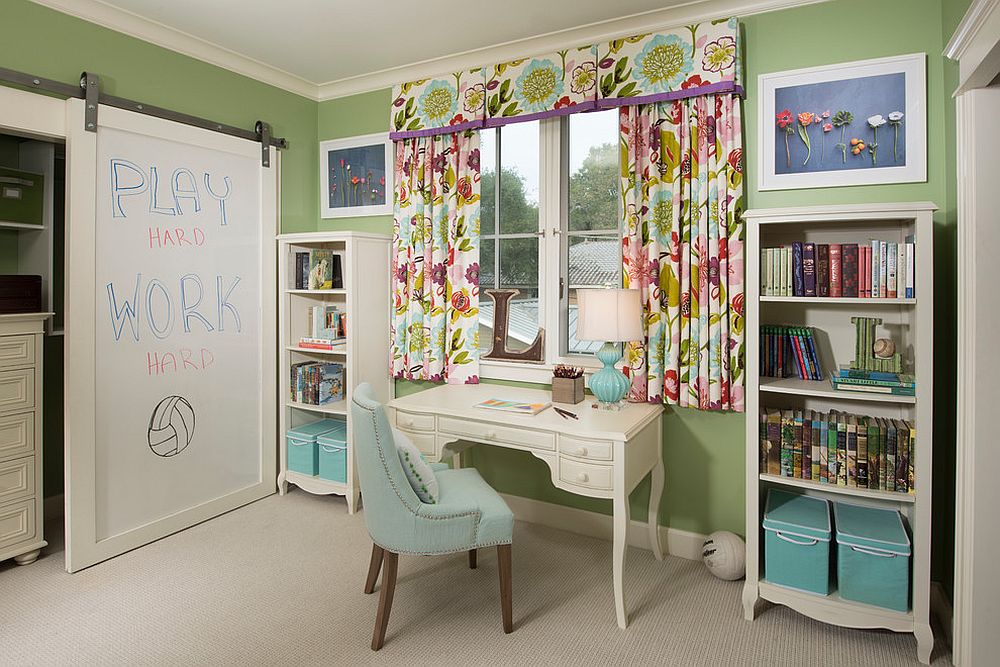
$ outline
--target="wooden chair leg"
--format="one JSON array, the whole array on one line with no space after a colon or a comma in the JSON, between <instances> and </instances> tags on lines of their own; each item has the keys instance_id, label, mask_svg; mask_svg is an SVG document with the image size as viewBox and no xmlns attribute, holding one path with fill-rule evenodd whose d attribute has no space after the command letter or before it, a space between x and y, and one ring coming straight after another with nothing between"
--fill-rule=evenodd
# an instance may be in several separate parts
<instances>
[{"instance_id":1,"label":"wooden chair leg","mask_svg":"<svg viewBox=\"0 0 1000 667\"><path fill-rule=\"evenodd\" d=\"M371 646L373 651L378 651L383 645L391 608L397 576L398 554L388 551L384 551L384 563L379 603Z\"/></svg>"},{"instance_id":2,"label":"wooden chair leg","mask_svg":"<svg viewBox=\"0 0 1000 667\"><path fill-rule=\"evenodd\" d=\"M497 545L497 551L499 568L500 590L503 626L504 634L512 633L512 579L511 556L511 544Z\"/></svg>"},{"instance_id":3,"label":"wooden chair leg","mask_svg":"<svg viewBox=\"0 0 1000 667\"><path fill-rule=\"evenodd\" d=\"M472 549L468 551L468 557L469 565L470 569L477 569L477 549Z\"/></svg>"},{"instance_id":4,"label":"wooden chair leg","mask_svg":"<svg viewBox=\"0 0 1000 667\"><path fill-rule=\"evenodd\" d=\"M370 564L364 591L365 595L373 593L376 584L383 560L384 550L376 544L373 545Z\"/></svg>"}]
</instances>

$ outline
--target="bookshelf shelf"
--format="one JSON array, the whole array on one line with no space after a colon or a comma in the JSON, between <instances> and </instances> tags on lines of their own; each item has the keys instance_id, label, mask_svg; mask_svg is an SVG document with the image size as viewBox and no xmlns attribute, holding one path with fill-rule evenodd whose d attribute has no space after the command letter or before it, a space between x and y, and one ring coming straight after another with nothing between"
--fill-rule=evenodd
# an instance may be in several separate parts
<instances>
[{"instance_id":1,"label":"bookshelf shelf","mask_svg":"<svg viewBox=\"0 0 1000 667\"><path fill-rule=\"evenodd\" d=\"M760 296L759 300L763 303L769 302L784 303L800 303L820 305L842 305L875 306L902 305L907 306L916 305L916 298L866 298L844 297L813 297L791 296Z\"/></svg>"},{"instance_id":2,"label":"bookshelf shelf","mask_svg":"<svg viewBox=\"0 0 1000 667\"><path fill-rule=\"evenodd\" d=\"M392 397L392 382L386 370L385 362L389 354L389 310L386 306L389 292L390 236L353 232L321 232L278 235L279 285L283 287L279 300L279 343L280 347L279 396L280 447L278 485L279 493L286 494L289 483L311 494L346 496L348 512L355 513L360 501L360 492L355 468L350 407L354 387L364 382L372 384L378 398L384 402ZM347 483L334 482L288 470L284 433L289 429L321 419L330 417L347 420ZM344 368L344 400L324 405L311 405L290 400L291 364L304 361L328 361L342 364ZM341 257L344 289L295 289L296 253L319 249L332 251ZM331 301L347 313L347 336L344 344L330 350L307 348L298 344L302 337L308 336L309 308Z\"/></svg>"},{"instance_id":3,"label":"bookshelf shelf","mask_svg":"<svg viewBox=\"0 0 1000 667\"><path fill-rule=\"evenodd\" d=\"M869 499L889 501L900 503L915 503L915 495L900 492L878 491L868 489L817 483L813 481L790 477L761 473L758 478L763 482L813 490L819 492L850 496Z\"/></svg>"},{"instance_id":4,"label":"bookshelf shelf","mask_svg":"<svg viewBox=\"0 0 1000 667\"><path fill-rule=\"evenodd\" d=\"M746 619L754 620L761 599L784 605L812 618L838 626L858 628L879 628L915 634L919 661L928 664L934 642L930 621L930 558L933 451L933 213L937 206L928 202L888 204L838 205L746 211L746 322L746 579L742 595ZM910 612L901 613L841 599L838 593L822 597L773 585L765 579L761 524L768 489L778 487L831 500L899 510L911 534ZM760 417L761 409L840 411L909 422L918 433L912 458L913 494L824 484L815 481L761 472ZM899 243L914 237L913 275L916 298L876 298L765 296L761 295L761 249L800 242L820 244L864 243L868 239ZM869 391L834 390L829 381L829 371L845 365L857 356L855 330L850 318L856 315L881 318L880 335L889 336L903 357L903 371L916 377L918 396L902 396ZM784 326L810 328L824 380L760 377L761 361L758 357L764 327Z\"/></svg>"},{"instance_id":5,"label":"bookshelf shelf","mask_svg":"<svg viewBox=\"0 0 1000 667\"><path fill-rule=\"evenodd\" d=\"M841 390L834 389L828 380L804 380L797 378L781 378L759 377L759 391L764 392L780 393L843 400L911 404L917 403L915 397L872 392Z\"/></svg>"}]
</instances>

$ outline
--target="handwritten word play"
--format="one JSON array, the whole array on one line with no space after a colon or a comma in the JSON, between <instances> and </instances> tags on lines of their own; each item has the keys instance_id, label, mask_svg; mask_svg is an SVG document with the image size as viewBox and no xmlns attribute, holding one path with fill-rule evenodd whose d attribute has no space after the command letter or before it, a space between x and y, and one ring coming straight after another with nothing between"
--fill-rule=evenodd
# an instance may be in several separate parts
<instances>
[{"instance_id":1,"label":"handwritten word play","mask_svg":"<svg viewBox=\"0 0 1000 667\"><path fill-rule=\"evenodd\" d=\"M176 293L172 293L164 282L157 278L146 280L144 292L142 274L137 272L130 298L126 295L119 298L113 281L106 284L109 308L110 322L116 341L120 340L127 323L133 340L140 342L140 323L145 320L148 329L155 337L162 340L170 336L178 319L184 333L191 333L193 321L206 332L226 332L227 322L237 333L242 331L240 312L231 301L233 293L242 279L238 276L232 277L228 282L220 275L215 277L215 299L212 305L201 306L205 291L201 277L196 274L189 273L181 277Z\"/></svg>"},{"instance_id":2,"label":"handwritten word play","mask_svg":"<svg viewBox=\"0 0 1000 667\"><path fill-rule=\"evenodd\" d=\"M160 188L158 166L152 165L146 170L123 158L111 158L110 163L111 206L113 218L127 218L124 200L146 194L148 212L169 216L193 215L202 211L202 192L199 188L199 182L192 171L186 168L175 169L169 179L169 190L166 185ZM209 172L203 172L203 188L208 197L219 204L219 224L223 226L228 224L226 203L232 193L232 184L229 176L213 177ZM170 191L164 194L161 189Z\"/></svg>"},{"instance_id":3,"label":"handwritten word play","mask_svg":"<svg viewBox=\"0 0 1000 667\"><path fill-rule=\"evenodd\" d=\"M147 352L147 374L153 376L182 371L202 371L214 364L215 358L211 351L205 348L201 348L197 355L192 349L180 348L176 354L172 352Z\"/></svg>"}]
</instances>

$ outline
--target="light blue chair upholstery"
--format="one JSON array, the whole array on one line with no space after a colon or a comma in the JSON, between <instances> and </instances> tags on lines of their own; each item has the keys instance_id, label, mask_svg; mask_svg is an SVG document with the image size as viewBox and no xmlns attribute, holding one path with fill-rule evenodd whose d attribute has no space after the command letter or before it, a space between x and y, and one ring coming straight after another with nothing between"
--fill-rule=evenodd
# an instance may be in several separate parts
<instances>
[{"instance_id":1,"label":"light blue chair upholstery","mask_svg":"<svg viewBox=\"0 0 1000 667\"><path fill-rule=\"evenodd\" d=\"M468 551L470 567L476 567L475 549L498 546L505 633L511 631L510 610L510 545L512 541L514 517L504 501L481 477L475 469L451 470L442 465L432 466L439 485L439 503L424 504L412 489L402 468L384 407L375 400L370 385L363 384L354 389L352 405L353 445L361 487L365 521L374 545L366 592L372 592L384 558L387 565L382 578L382 595L372 648L377 651L383 641L395 580L396 557L400 554L436 555Z\"/></svg>"}]
</instances>

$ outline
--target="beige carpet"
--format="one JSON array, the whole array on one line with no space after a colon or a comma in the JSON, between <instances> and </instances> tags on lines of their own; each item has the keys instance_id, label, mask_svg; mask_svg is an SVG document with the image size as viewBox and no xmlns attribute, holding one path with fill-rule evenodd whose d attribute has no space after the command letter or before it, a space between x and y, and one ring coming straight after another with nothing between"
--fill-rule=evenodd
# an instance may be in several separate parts
<instances>
[{"instance_id":1,"label":"beige carpet","mask_svg":"<svg viewBox=\"0 0 1000 667\"><path fill-rule=\"evenodd\" d=\"M113 664L240 665L308 664L455 665L484 664L509 665L915 665L915 641L910 635L832 628L781 607L769 607L751 624L742 618L741 584L714 579L700 563L673 558L658 563L647 550L629 549L625 587L631 606L631 625L623 632L616 627L612 599L610 542L518 522L514 545L514 633L506 637L501 630L495 551L481 553L478 570L468 570L465 555L432 558L400 557L398 586L384 649L376 655L369 647L378 596L361 593L371 547L360 515L348 517L343 500L294 492L284 497L273 496L74 575L65 574L59 524L49 526L52 544L34 565L0 564L0 663L7 665ZM936 665L949 663L940 641L934 656Z\"/></svg>"}]
</instances>

